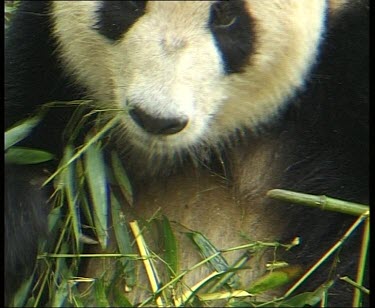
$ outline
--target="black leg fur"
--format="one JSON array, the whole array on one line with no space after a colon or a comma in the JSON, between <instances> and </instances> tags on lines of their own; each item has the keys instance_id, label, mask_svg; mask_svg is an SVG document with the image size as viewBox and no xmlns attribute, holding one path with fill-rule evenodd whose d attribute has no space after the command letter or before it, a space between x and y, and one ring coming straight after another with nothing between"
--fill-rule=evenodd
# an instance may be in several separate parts
<instances>
[{"instance_id":1,"label":"black leg fur","mask_svg":"<svg viewBox=\"0 0 375 308\"><path fill-rule=\"evenodd\" d=\"M5 289L5 303L9 303L11 295L19 288L22 281L31 274L35 263L37 253L38 241L44 237L47 233L47 216L48 214L47 193L40 188L43 178L39 171L29 167L24 167L6 166L5 171L5 265L4 277Z\"/></svg>"}]
</instances>

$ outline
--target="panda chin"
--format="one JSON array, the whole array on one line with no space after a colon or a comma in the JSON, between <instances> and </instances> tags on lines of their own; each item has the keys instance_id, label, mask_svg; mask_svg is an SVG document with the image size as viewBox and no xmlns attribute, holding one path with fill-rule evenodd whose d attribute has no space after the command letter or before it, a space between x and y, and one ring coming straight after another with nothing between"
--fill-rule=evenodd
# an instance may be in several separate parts
<instances>
[{"instance_id":1,"label":"panda chin","mask_svg":"<svg viewBox=\"0 0 375 308\"><path fill-rule=\"evenodd\" d=\"M126 133L126 139L131 141L131 144L142 152L152 155L163 156L173 156L177 153L185 151L189 151L189 149L200 147L201 143L207 143L203 140L207 140L209 135L208 124L203 118L198 121L191 119L190 120L184 129L176 133L166 134L159 134L148 132L141 128L135 123L132 121L127 121L121 129Z\"/></svg>"},{"instance_id":2,"label":"panda chin","mask_svg":"<svg viewBox=\"0 0 375 308\"><path fill-rule=\"evenodd\" d=\"M202 127L199 129L191 127L190 125L180 132L175 134L166 136L162 135L157 135L145 132L137 127L130 127L127 125L125 130L122 126L116 137L117 144L116 148L126 157L127 165L129 168L137 170L138 175L145 175L168 174L173 173L176 168L183 165L188 161L197 166L207 159L209 150L213 146L209 144L209 135L207 130ZM138 170L142 170L141 174Z\"/></svg>"}]
</instances>

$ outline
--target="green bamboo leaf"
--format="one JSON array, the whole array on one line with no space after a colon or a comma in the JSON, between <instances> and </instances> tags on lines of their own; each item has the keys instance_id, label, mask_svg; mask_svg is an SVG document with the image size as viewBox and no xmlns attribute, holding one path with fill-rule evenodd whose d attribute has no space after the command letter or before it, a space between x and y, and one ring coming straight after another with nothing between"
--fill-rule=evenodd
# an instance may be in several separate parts
<instances>
[{"instance_id":1,"label":"green bamboo leaf","mask_svg":"<svg viewBox=\"0 0 375 308\"><path fill-rule=\"evenodd\" d=\"M128 177L125 169L122 164L120 159L118 156L117 152L113 151L111 153L112 164L112 168L114 175L115 178L121 190L121 191L125 198L127 202L131 205L133 205L133 193L131 184Z\"/></svg>"},{"instance_id":2,"label":"green bamboo leaf","mask_svg":"<svg viewBox=\"0 0 375 308\"><path fill-rule=\"evenodd\" d=\"M134 307L134 305L132 305L126 296L125 296L123 291L119 288L119 284L118 284L113 287L113 299L117 307Z\"/></svg>"},{"instance_id":3,"label":"green bamboo leaf","mask_svg":"<svg viewBox=\"0 0 375 308\"><path fill-rule=\"evenodd\" d=\"M258 307L258 304L261 308L263 303L261 302L257 302L253 300L251 301L237 300L233 300L232 298L232 300L228 302L228 306L226 307L247 307L245 308L252 307ZM275 307L276 307L275 303L272 303L271 302L267 303L267 306L263 306L268 308Z\"/></svg>"},{"instance_id":4,"label":"green bamboo leaf","mask_svg":"<svg viewBox=\"0 0 375 308\"><path fill-rule=\"evenodd\" d=\"M56 260L56 264L55 273L61 278L58 287L54 288L54 291L52 295L51 303L51 307L62 307L66 306L66 299L69 293L69 285L66 277L70 277L74 276L70 269L68 267L66 263L66 258L59 258ZM61 246L59 253L65 253L69 252L68 245L65 241Z\"/></svg>"},{"instance_id":5,"label":"green bamboo leaf","mask_svg":"<svg viewBox=\"0 0 375 308\"><path fill-rule=\"evenodd\" d=\"M70 289L70 302L74 303L73 304L73 307L87 307L89 306L85 304L87 303L84 303L81 297L82 297L82 294L78 291L76 286L72 286Z\"/></svg>"},{"instance_id":6,"label":"green bamboo leaf","mask_svg":"<svg viewBox=\"0 0 375 308\"><path fill-rule=\"evenodd\" d=\"M211 258L209 262L215 271L219 273L226 272L230 271L231 269L225 258L222 255L220 251L216 249L216 248L204 235L199 232L192 232L187 234L193 241L196 244L204 258L208 258L213 255L218 254L213 258ZM230 287L235 287L239 279L237 275L230 274L228 278L227 283Z\"/></svg>"},{"instance_id":7,"label":"green bamboo leaf","mask_svg":"<svg viewBox=\"0 0 375 308\"><path fill-rule=\"evenodd\" d=\"M85 187L85 182L85 178L84 163L82 158L78 158L76 161L76 176L78 181L77 186L78 186L77 190L79 194L80 206L81 213L83 216L87 225L93 228L94 226L94 220L92 215L92 211L90 207L90 203L88 199L88 194Z\"/></svg>"},{"instance_id":8,"label":"green bamboo leaf","mask_svg":"<svg viewBox=\"0 0 375 308\"><path fill-rule=\"evenodd\" d=\"M25 164L35 164L45 162L53 159L54 155L48 152L42 150L34 149L23 147L14 146L10 148L5 152L5 162L8 163L24 165Z\"/></svg>"},{"instance_id":9,"label":"green bamboo leaf","mask_svg":"<svg viewBox=\"0 0 375 308\"><path fill-rule=\"evenodd\" d=\"M243 290L231 290L229 291L223 291L211 293L212 292L196 294L197 295L201 301L205 301L205 302L209 301L213 301L226 299L239 298L245 298L252 297L253 295Z\"/></svg>"},{"instance_id":10,"label":"green bamboo leaf","mask_svg":"<svg viewBox=\"0 0 375 308\"><path fill-rule=\"evenodd\" d=\"M29 135L34 127L40 122L42 118L42 114L33 117L25 120L21 122L16 126L10 129L5 132L5 142L4 146L5 150L9 149L11 146L17 143Z\"/></svg>"},{"instance_id":11,"label":"green bamboo leaf","mask_svg":"<svg viewBox=\"0 0 375 308\"><path fill-rule=\"evenodd\" d=\"M268 290L274 289L292 281L294 279L300 274L301 270L300 266L291 266L281 269L275 270L264 275L255 280L252 284L247 290L249 293L256 294L261 293Z\"/></svg>"},{"instance_id":12,"label":"green bamboo leaf","mask_svg":"<svg viewBox=\"0 0 375 308\"><path fill-rule=\"evenodd\" d=\"M69 142L74 143L74 142L81 133L82 135L82 130L87 122L88 121L92 120L88 115L88 108L87 108L91 101L85 100L77 100L69 102L69 104L75 105L74 110L63 132L63 140L69 140ZM64 106L68 102L63 102Z\"/></svg>"},{"instance_id":13,"label":"green bamboo leaf","mask_svg":"<svg viewBox=\"0 0 375 308\"><path fill-rule=\"evenodd\" d=\"M116 197L112 192L111 194L111 213L114 231L119 251L122 254L133 254L134 252L132 246L128 228L127 227L127 222L125 214L122 210L121 206ZM134 260L130 260L126 258L121 258L120 261L122 265L125 274L127 286L131 287L135 286L136 282L136 269Z\"/></svg>"},{"instance_id":14,"label":"green bamboo leaf","mask_svg":"<svg viewBox=\"0 0 375 308\"><path fill-rule=\"evenodd\" d=\"M199 232L189 232L191 233L187 233L187 234L193 241L197 246L205 259L215 254L219 254L218 255L210 260L210 262L214 269L215 270L220 273L220 272L224 272L228 270L229 266L226 260L225 259L216 248L204 235Z\"/></svg>"},{"instance_id":15,"label":"green bamboo leaf","mask_svg":"<svg viewBox=\"0 0 375 308\"><path fill-rule=\"evenodd\" d=\"M164 241L164 245L165 249L164 258L165 261L168 265L168 270L170 274L171 277L174 277L178 271L178 257L177 242L172 229L169 221L167 217L163 215L162 222L162 226Z\"/></svg>"},{"instance_id":16,"label":"green bamboo leaf","mask_svg":"<svg viewBox=\"0 0 375 308\"><path fill-rule=\"evenodd\" d=\"M67 297L69 293L68 288L68 283L66 279L63 279L61 282L53 295L53 299L51 303L51 307L62 307L66 306L64 304Z\"/></svg>"},{"instance_id":17,"label":"green bamboo leaf","mask_svg":"<svg viewBox=\"0 0 375 308\"><path fill-rule=\"evenodd\" d=\"M101 142L96 142L88 147L84 157L85 159L85 166L86 176L94 211L94 222L97 236L102 248L105 249L107 245L108 237L108 211L107 188L107 183L104 159L101 147Z\"/></svg>"},{"instance_id":18,"label":"green bamboo leaf","mask_svg":"<svg viewBox=\"0 0 375 308\"><path fill-rule=\"evenodd\" d=\"M19 307L35 307L37 306L35 302L36 300L34 296L30 296L25 305Z\"/></svg>"},{"instance_id":19,"label":"green bamboo leaf","mask_svg":"<svg viewBox=\"0 0 375 308\"><path fill-rule=\"evenodd\" d=\"M310 306L314 307L317 303L319 303L324 295L333 284L333 280L328 282L322 285L313 292L307 292L301 293L289 299L282 302L281 305L284 307L301 307Z\"/></svg>"},{"instance_id":20,"label":"green bamboo leaf","mask_svg":"<svg viewBox=\"0 0 375 308\"><path fill-rule=\"evenodd\" d=\"M20 288L19 288L14 296L13 301L13 306L16 307L25 307L26 300L28 299L29 293L30 292L34 277L34 272L27 280L23 282Z\"/></svg>"},{"instance_id":21,"label":"green bamboo leaf","mask_svg":"<svg viewBox=\"0 0 375 308\"><path fill-rule=\"evenodd\" d=\"M104 282L102 278L98 279L97 279L94 284L94 290L96 302L96 305L99 307L111 307L107 299L106 291L105 290L105 286Z\"/></svg>"},{"instance_id":22,"label":"green bamboo leaf","mask_svg":"<svg viewBox=\"0 0 375 308\"><path fill-rule=\"evenodd\" d=\"M58 207L54 208L53 208L48 215L48 231L50 232L54 229L56 228L58 222L62 221L62 213L61 206Z\"/></svg>"},{"instance_id":23,"label":"green bamboo leaf","mask_svg":"<svg viewBox=\"0 0 375 308\"><path fill-rule=\"evenodd\" d=\"M85 144L75 153L73 157L71 157L69 161L66 162L57 168L57 170L42 184L45 185L47 184L56 177L56 175L60 173L66 166L80 157L87 151L87 149L99 140L111 129L119 122L122 117L121 115L118 115L112 119L101 129L93 136L89 138L87 138Z\"/></svg>"},{"instance_id":24,"label":"green bamboo leaf","mask_svg":"<svg viewBox=\"0 0 375 308\"><path fill-rule=\"evenodd\" d=\"M79 240L81 236L82 231L81 230L81 225L80 221L79 208L77 199L75 169L75 162L71 162L73 163L68 164L66 168L64 168L61 174L62 183L64 184L64 188L67 198L70 215L72 216L72 223L75 242L77 250L79 250ZM66 162L70 160L73 155L73 148L70 144L65 147L64 155L61 163L64 165Z\"/></svg>"},{"instance_id":25,"label":"green bamboo leaf","mask_svg":"<svg viewBox=\"0 0 375 308\"><path fill-rule=\"evenodd\" d=\"M83 189L83 186L82 189L82 193L80 194L81 208L81 212L84 217L86 221L88 226L93 227L95 226L94 221L93 214L90 207L90 201L89 203L88 197L86 193Z\"/></svg>"}]
</instances>

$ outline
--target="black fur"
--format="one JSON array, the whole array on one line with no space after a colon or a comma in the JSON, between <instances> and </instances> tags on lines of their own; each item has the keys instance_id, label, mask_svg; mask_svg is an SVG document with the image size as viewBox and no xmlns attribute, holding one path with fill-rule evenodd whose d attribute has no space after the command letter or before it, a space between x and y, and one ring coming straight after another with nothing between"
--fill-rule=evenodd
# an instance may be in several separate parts
<instances>
[{"instance_id":1,"label":"black fur","mask_svg":"<svg viewBox=\"0 0 375 308\"><path fill-rule=\"evenodd\" d=\"M72 100L77 97L81 97L82 90L63 74L59 64L54 55L56 46L50 32L51 24L48 17L50 4L46 1L34 1L30 2L22 2L6 33L5 54L5 129L9 128L19 121L34 113L39 106L46 102L65 100ZM47 226L47 215L49 211L47 205L48 193L40 188L42 181L47 175L42 169L53 167L54 163L31 166L22 166L6 165L5 172L5 270L4 274L5 290L5 303L9 302L11 296L18 288L23 280L31 274L35 263L38 240L46 236ZM56 154L60 153L63 144L61 129L67 122L71 115L70 108L52 108L45 120L33 130L31 137L24 140L18 145L42 148ZM26 42L31 42L35 49Z\"/></svg>"},{"instance_id":2,"label":"black fur","mask_svg":"<svg viewBox=\"0 0 375 308\"><path fill-rule=\"evenodd\" d=\"M56 44L51 34L51 22L49 18L50 3L46 1L27 1L21 3L17 13L12 17L12 21L6 33L5 48L5 107L5 128L9 128L17 122L34 113L37 106L53 101L72 100L83 96L84 90L79 86L73 83L72 79L64 74L55 54ZM58 110L53 110L47 118L47 122L42 123L35 131L36 138L29 144L35 147L41 147L54 152L61 143L61 128L67 121L70 115L67 109L58 108ZM24 42L32 42L37 50ZM41 92L35 89L43 89ZM29 145L28 141L23 145Z\"/></svg>"},{"instance_id":3,"label":"black fur","mask_svg":"<svg viewBox=\"0 0 375 308\"><path fill-rule=\"evenodd\" d=\"M345 13L333 24L328 24L321 50L321 57L313 72L304 92L300 94L280 118L278 123L265 129L264 138L269 135L287 141L280 150L286 152L286 167L280 176L280 188L321 194L367 204L369 192L369 152L368 119L369 115L368 86L368 5L364 2ZM40 105L48 101L82 99L86 91L63 73L55 53L56 46L50 32L49 5L48 1L33 1L22 3L7 33L5 51L5 128L10 127L17 121L32 113ZM6 166L5 197L5 292L7 301L18 287L22 279L31 272L37 249L37 240L46 233L46 202L48 195L33 184L32 180L44 176L42 170L49 165L33 167ZM226 73L240 72L246 63L251 52L252 29L250 16L244 13L242 1L215 2L212 9L209 26L223 55ZM333 242L331 235L342 231L354 218L336 214L321 215L321 211L310 210L301 214L301 208L291 205L288 209L282 208L287 214L284 219L291 225L292 234L303 234L302 241L308 244L298 254L299 261L308 264L321 253L322 242ZM70 108L51 109L45 120L22 145L42 148L58 154L63 144L61 132L70 115ZM115 1L103 3L98 29L100 33L112 40L118 40L131 23L123 22L123 9L130 5ZM351 251L349 255L343 257L343 272L352 267L357 255ZM336 299L339 304L350 294L344 289ZM231 21L233 16L239 16L229 27L219 27ZM111 23L113 10L111 5L120 9ZM138 13L131 18L132 24L139 17ZM142 4L138 12L143 13Z\"/></svg>"},{"instance_id":4,"label":"black fur","mask_svg":"<svg viewBox=\"0 0 375 308\"><path fill-rule=\"evenodd\" d=\"M99 32L101 34L113 41L119 40L122 36L137 20L140 17L145 13L145 8L147 1L104 1L101 5L98 11L99 22L94 26Z\"/></svg>"},{"instance_id":5,"label":"black fur","mask_svg":"<svg viewBox=\"0 0 375 308\"><path fill-rule=\"evenodd\" d=\"M288 165L282 176L280 188L326 195L345 200L369 204L369 32L368 6L364 0L361 4L342 14L331 23L328 19L327 29L320 50L319 62L313 70L305 91L298 96L283 117L282 127L280 137L292 141L285 146L292 148L288 155ZM284 219L291 227L287 234L301 234L302 245L290 257L290 262L294 258L301 264L310 267L317 255L324 255L322 248L334 245L332 234L342 234L355 219L341 214L322 212L318 210L302 210L297 206L290 205L286 210L288 214ZM341 255L337 275L347 274L356 277L356 261L358 257L361 234L356 234L345 246ZM341 283L331 291L338 295L331 297L330 305L340 306L349 304L352 294L349 286ZM326 277L312 278L322 282Z\"/></svg>"},{"instance_id":6,"label":"black fur","mask_svg":"<svg viewBox=\"0 0 375 308\"><path fill-rule=\"evenodd\" d=\"M240 72L246 65L252 50L252 39L253 33L251 25L251 19L243 1L239 0L233 1L219 1L213 4L212 3L208 25L216 41L218 47L222 54L224 65L224 69L226 73L233 73Z\"/></svg>"},{"instance_id":7,"label":"black fur","mask_svg":"<svg viewBox=\"0 0 375 308\"><path fill-rule=\"evenodd\" d=\"M40 186L43 176L40 171L34 170L30 167L24 167L20 168L7 166L5 169L5 221L5 261L4 265L5 299L5 303L9 303L10 295L16 291L24 279L31 274L37 253L38 242L47 232L47 215L49 211L47 205L45 193L41 191Z\"/></svg>"}]
</instances>

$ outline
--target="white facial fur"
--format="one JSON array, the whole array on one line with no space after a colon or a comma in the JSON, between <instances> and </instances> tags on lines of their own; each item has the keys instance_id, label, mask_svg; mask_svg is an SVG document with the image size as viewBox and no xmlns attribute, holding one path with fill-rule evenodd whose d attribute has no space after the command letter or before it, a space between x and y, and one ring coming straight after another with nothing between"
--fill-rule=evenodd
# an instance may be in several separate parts
<instances>
[{"instance_id":1,"label":"white facial fur","mask_svg":"<svg viewBox=\"0 0 375 308\"><path fill-rule=\"evenodd\" d=\"M129 103L144 110L149 114L169 117L188 116L188 125L179 133L168 135L152 135L144 131L128 116L124 117L123 130L126 141L149 156L163 156L171 158L185 150L198 154L202 145L214 146L224 141L236 130L246 128L254 131L261 124L273 118L287 99L302 85L317 52L322 31L326 6L324 0L247 0L247 5L254 27L254 50L243 73L225 75L220 52L216 46L214 38L207 26L211 1L148 1L145 13L117 43L113 44L92 27L98 19L96 11L100 3L95 1L53 1L54 32L59 42L60 53L66 68L76 76L77 80L87 86L93 97L106 107L117 108L126 108Z\"/></svg>"}]
</instances>

